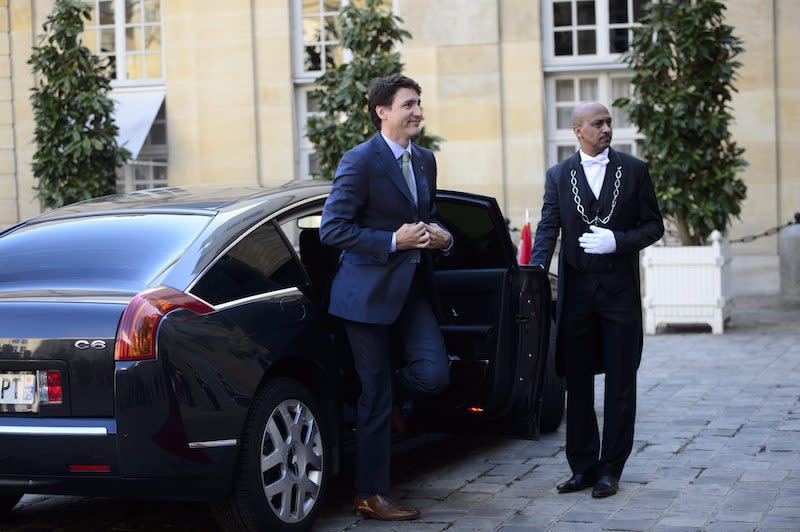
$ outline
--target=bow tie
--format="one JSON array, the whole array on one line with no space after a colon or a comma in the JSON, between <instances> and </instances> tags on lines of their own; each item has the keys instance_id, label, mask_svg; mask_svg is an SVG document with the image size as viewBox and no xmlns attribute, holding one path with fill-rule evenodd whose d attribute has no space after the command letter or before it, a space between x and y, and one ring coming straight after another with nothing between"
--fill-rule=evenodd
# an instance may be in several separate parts
<instances>
[{"instance_id":1,"label":"bow tie","mask_svg":"<svg viewBox=\"0 0 800 532\"><path fill-rule=\"evenodd\" d=\"M596 156L592 158L585 159L581 161L581 164L585 166L594 166L592 165L601 166L606 166L609 162L609 158L603 153L601 153Z\"/></svg>"}]
</instances>

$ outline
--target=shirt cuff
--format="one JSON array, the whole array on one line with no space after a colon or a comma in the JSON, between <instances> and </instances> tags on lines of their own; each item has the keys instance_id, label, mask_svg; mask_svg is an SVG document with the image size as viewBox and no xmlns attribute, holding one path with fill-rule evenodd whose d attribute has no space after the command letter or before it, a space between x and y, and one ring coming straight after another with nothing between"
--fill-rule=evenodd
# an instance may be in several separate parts
<instances>
[{"instance_id":1,"label":"shirt cuff","mask_svg":"<svg viewBox=\"0 0 800 532\"><path fill-rule=\"evenodd\" d=\"M394 233L392 233L392 237L390 249L390 253L391 251L392 253L396 251L396 238L397 240L396 232Z\"/></svg>"},{"instance_id":2,"label":"shirt cuff","mask_svg":"<svg viewBox=\"0 0 800 532\"><path fill-rule=\"evenodd\" d=\"M446 248L442 249L442 252L446 255L448 255L452 250L454 246L454 238L451 232L450 236L450 240L451 239L449 244Z\"/></svg>"}]
</instances>

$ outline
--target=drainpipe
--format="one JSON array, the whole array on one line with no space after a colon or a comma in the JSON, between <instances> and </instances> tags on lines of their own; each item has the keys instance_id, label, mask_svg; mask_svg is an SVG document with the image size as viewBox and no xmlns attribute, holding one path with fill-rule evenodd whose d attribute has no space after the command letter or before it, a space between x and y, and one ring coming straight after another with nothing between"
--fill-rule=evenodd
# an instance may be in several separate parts
<instances>
[{"instance_id":1,"label":"drainpipe","mask_svg":"<svg viewBox=\"0 0 800 532\"><path fill-rule=\"evenodd\" d=\"M258 73L259 64L256 31L255 0L250 0L251 43L252 63L254 128L255 135L257 183L260 186L264 187L262 171L262 136L260 118L259 78Z\"/></svg>"},{"instance_id":2,"label":"drainpipe","mask_svg":"<svg viewBox=\"0 0 800 532\"><path fill-rule=\"evenodd\" d=\"M506 112L504 89L504 67L502 45L503 41L502 22L502 6L503 0L496 0L497 17L498 39L498 70L499 92L500 118L501 148L501 208L502 212L507 214L508 203L507 202L508 195L507 172L507 156L506 127L505 110Z\"/></svg>"},{"instance_id":3,"label":"drainpipe","mask_svg":"<svg viewBox=\"0 0 800 532\"><path fill-rule=\"evenodd\" d=\"M16 218L16 222L21 222L21 205L20 190L21 188L19 170L18 157L16 148L17 144L16 119L15 107L14 78L13 45L11 34L12 29L11 24L12 20L10 6L8 2L5 7L8 24L7 36L9 59L9 77L10 95L11 117L11 149L13 160Z\"/></svg>"},{"instance_id":4,"label":"drainpipe","mask_svg":"<svg viewBox=\"0 0 800 532\"><path fill-rule=\"evenodd\" d=\"M782 122L780 108L779 58L778 11L778 0L773 0L773 38L774 48L773 53L774 87L773 85L775 103L774 108L775 137L776 141L775 145L776 169L776 225L780 225L784 223L782 212L782 208L780 199L782 195L782 175L781 152L781 140L780 135Z\"/></svg>"}]
</instances>

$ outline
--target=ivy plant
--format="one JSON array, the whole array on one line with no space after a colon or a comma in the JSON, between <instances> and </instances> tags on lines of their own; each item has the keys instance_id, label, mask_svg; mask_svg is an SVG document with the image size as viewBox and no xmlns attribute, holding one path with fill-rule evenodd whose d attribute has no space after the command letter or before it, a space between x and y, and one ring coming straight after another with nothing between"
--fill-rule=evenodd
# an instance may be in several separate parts
<instances>
[{"instance_id":1,"label":"ivy plant","mask_svg":"<svg viewBox=\"0 0 800 532\"><path fill-rule=\"evenodd\" d=\"M343 8L337 19L342 47L349 52L351 59L328 70L317 79L317 87L311 95L319 102L320 114L309 118L307 125L307 136L314 147L319 163L319 171L313 176L330 179L334 176L339 160L345 152L370 137L375 131L367 110L366 92L370 79L401 72L405 68L395 46L412 35L400 27L401 19L384 6L382 0L367 0L363 2L351 2ZM437 151L442 138L427 133L424 126L413 141L417 145Z\"/></svg>"},{"instance_id":2,"label":"ivy plant","mask_svg":"<svg viewBox=\"0 0 800 532\"><path fill-rule=\"evenodd\" d=\"M742 43L724 19L725 4L716 0L656 1L647 4L641 27L634 28L631 45L624 59L634 72L632 97L618 99L613 103L628 112L632 121L644 136L643 146L663 214L676 228L682 245L703 245L714 228L725 234L733 217L739 218L746 193L746 184L736 175L748 164L742 157L744 151L733 139L730 130L732 119L730 104L735 88L736 71L742 65L734 58L743 51Z\"/></svg>"},{"instance_id":3,"label":"ivy plant","mask_svg":"<svg viewBox=\"0 0 800 532\"><path fill-rule=\"evenodd\" d=\"M44 33L28 61L37 80L31 98L35 121L34 136L37 148L33 158L33 172L38 181L37 196L44 208L51 208L115 192L115 170L129 159L131 153L117 144L118 129L113 120L113 103L108 95L111 79L108 63L100 59L80 42L85 20L90 18L90 5L74 0L56 0L53 9L43 25Z\"/></svg>"}]
</instances>

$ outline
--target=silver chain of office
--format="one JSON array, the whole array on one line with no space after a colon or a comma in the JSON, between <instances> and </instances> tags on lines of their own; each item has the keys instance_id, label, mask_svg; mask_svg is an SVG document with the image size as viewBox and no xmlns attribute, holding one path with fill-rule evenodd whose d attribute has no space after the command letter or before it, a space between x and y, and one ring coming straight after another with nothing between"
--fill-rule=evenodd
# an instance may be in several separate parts
<instances>
[{"instance_id":1,"label":"silver chain of office","mask_svg":"<svg viewBox=\"0 0 800 532\"><path fill-rule=\"evenodd\" d=\"M615 177L614 188L611 207L607 217L601 218L596 215L591 221L585 213L577 187L577 173L575 169L570 170L572 190L577 211L580 215L582 220L588 225L593 225L598 223L602 225L607 225L613 214L619 194L622 174L622 166L618 166L615 173Z\"/></svg>"}]
</instances>

